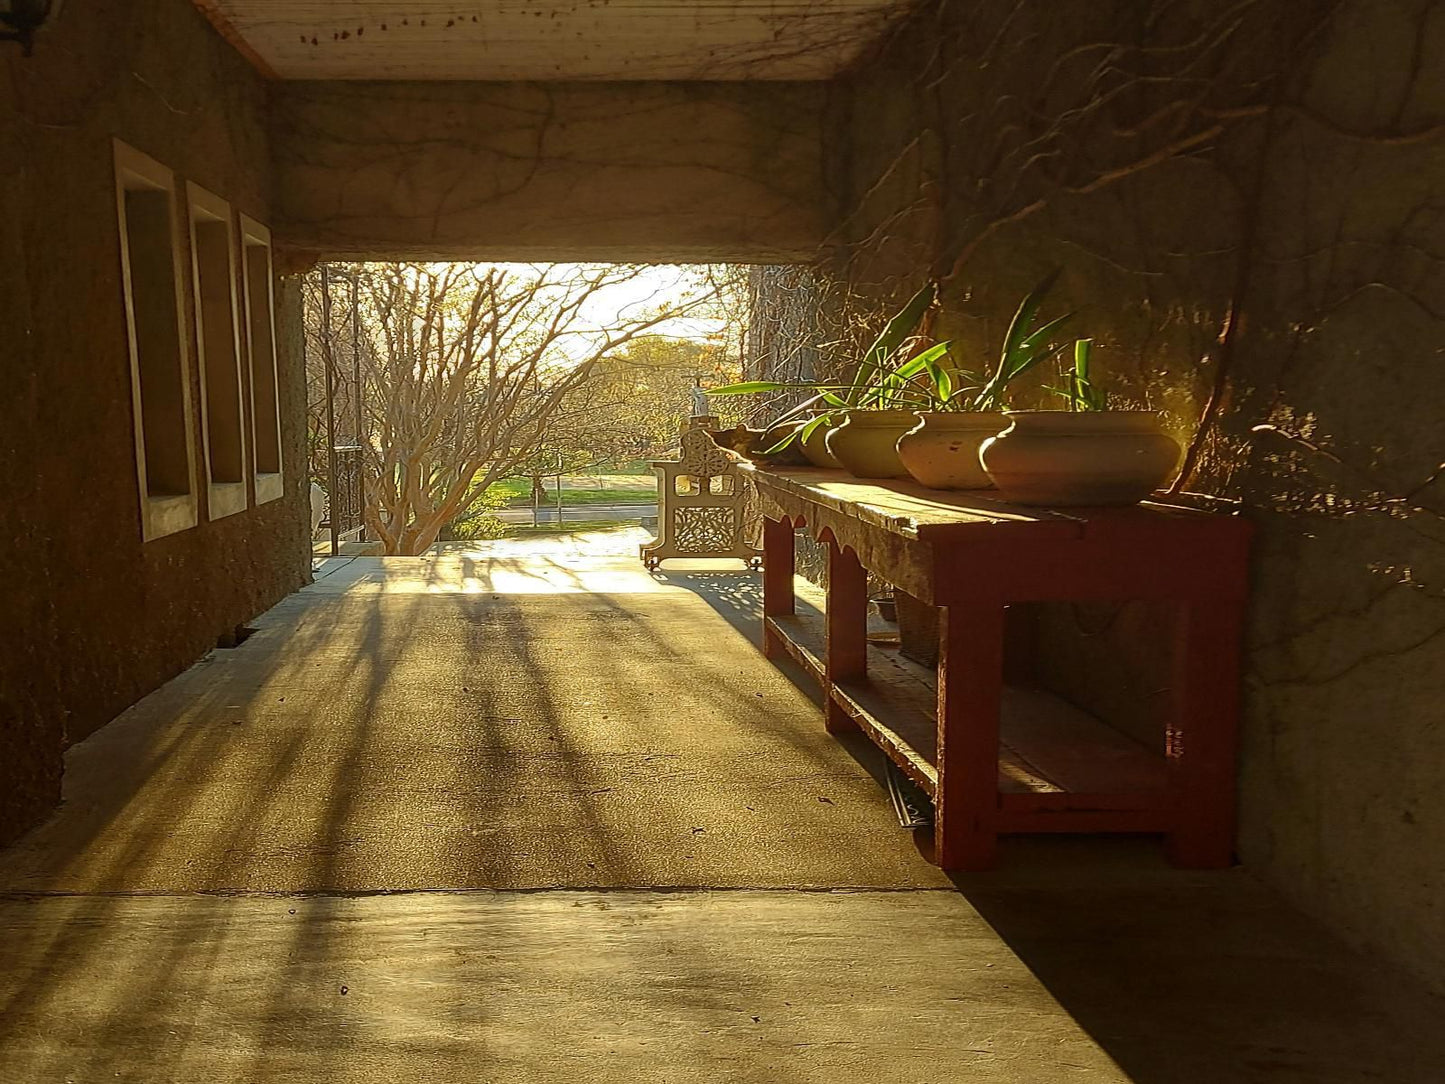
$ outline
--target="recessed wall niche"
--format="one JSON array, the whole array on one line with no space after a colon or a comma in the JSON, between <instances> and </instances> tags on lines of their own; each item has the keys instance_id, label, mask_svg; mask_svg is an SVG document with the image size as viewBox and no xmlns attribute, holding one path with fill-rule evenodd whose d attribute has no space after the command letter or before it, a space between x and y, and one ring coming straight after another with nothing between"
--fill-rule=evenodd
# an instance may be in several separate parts
<instances>
[{"instance_id":1,"label":"recessed wall niche","mask_svg":"<svg viewBox=\"0 0 1445 1084\"><path fill-rule=\"evenodd\" d=\"M200 377L203 448L208 492L208 518L213 520L242 511L247 507L246 472L247 443L243 407L243 372L238 315L235 250L231 207L227 202L190 181L187 188Z\"/></svg>"},{"instance_id":2,"label":"recessed wall niche","mask_svg":"<svg viewBox=\"0 0 1445 1084\"><path fill-rule=\"evenodd\" d=\"M252 425L251 430L257 504L280 498L284 490L274 319L271 236L268 228L243 214L239 218L241 235L243 292L246 316Z\"/></svg>"},{"instance_id":3,"label":"recessed wall niche","mask_svg":"<svg viewBox=\"0 0 1445 1084\"><path fill-rule=\"evenodd\" d=\"M193 421L179 268L183 266L176 227L175 180L171 170L118 140L113 143L123 291L130 359L136 462L143 536L148 541L192 527L197 523L197 498L195 490Z\"/></svg>"}]
</instances>

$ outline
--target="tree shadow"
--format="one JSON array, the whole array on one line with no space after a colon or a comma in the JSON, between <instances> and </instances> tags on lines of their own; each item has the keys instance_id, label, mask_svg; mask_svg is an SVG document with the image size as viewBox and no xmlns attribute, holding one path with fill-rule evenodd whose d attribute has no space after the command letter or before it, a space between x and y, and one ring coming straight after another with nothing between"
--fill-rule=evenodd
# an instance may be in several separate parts
<instances>
[{"instance_id":1,"label":"tree shadow","mask_svg":"<svg viewBox=\"0 0 1445 1084\"><path fill-rule=\"evenodd\" d=\"M956 888L1065 1009L1137 1084L1262 1084L1384 1080L1397 1084L1436 1084L1445 1061L1445 1036L1436 1025L1445 1017L1445 1001L1408 976L1367 958L1283 901L1243 869L1220 872L1182 871L1167 866L1157 836L1009 836L1002 844L1000 870L949 876ZM694 591L756 645L761 643L761 583L744 573L660 573L658 579ZM839 738L858 762L884 786L882 754L864 737L844 734ZM777 666L817 702L818 684L785 657ZM912 834L919 853L932 857L931 829ZM795 601L800 613L822 616L817 606L801 593Z\"/></svg>"}]
</instances>

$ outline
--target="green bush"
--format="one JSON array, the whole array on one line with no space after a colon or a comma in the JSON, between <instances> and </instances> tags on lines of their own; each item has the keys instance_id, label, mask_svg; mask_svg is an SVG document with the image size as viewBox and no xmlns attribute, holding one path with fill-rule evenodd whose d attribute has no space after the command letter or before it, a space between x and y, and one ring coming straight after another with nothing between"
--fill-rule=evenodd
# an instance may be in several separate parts
<instances>
[{"instance_id":1,"label":"green bush","mask_svg":"<svg viewBox=\"0 0 1445 1084\"><path fill-rule=\"evenodd\" d=\"M446 540L469 541L503 538L512 532L512 526L501 521L495 514L497 510L507 505L509 498L506 494L497 492L499 487L493 486L489 491L477 497L467 512L451 521L445 534L450 537Z\"/></svg>"}]
</instances>

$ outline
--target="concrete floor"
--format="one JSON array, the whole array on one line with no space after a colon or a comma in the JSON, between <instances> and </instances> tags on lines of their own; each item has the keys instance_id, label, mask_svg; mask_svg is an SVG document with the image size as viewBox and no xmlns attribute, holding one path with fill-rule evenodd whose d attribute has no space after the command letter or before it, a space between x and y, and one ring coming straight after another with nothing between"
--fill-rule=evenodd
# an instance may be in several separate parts
<instances>
[{"instance_id":1,"label":"concrete floor","mask_svg":"<svg viewBox=\"0 0 1445 1084\"><path fill-rule=\"evenodd\" d=\"M316 584L267 613L246 643L214 654L71 751L62 812L0 856L0 1081L629 1081L1132 1082L1140 1084L1431 1082L1445 1079L1441 1002L1313 929L1240 871L1206 875L1168 870L1151 840L1013 840L1000 872L948 879L926 861L926 844L896 826L869 750L826 738L815 705L752 647L757 577L734 572L643 572L626 533L556 540L531 555L504 546L431 558L327 561Z\"/></svg>"}]
</instances>

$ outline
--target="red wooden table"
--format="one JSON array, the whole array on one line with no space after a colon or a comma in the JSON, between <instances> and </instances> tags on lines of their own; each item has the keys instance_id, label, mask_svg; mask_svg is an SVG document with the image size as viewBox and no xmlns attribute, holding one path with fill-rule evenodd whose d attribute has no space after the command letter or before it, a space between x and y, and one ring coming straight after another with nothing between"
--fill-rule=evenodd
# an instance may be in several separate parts
<instances>
[{"instance_id":1,"label":"red wooden table","mask_svg":"<svg viewBox=\"0 0 1445 1084\"><path fill-rule=\"evenodd\" d=\"M778 468L752 471L764 519L764 651L790 654L823 685L829 731L858 727L931 796L935 805L935 860L945 869L978 870L993 865L998 834L1036 832L1148 832L1165 834L1174 863L1193 868L1223 867L1233 861L1235 763L1241 634L1246 597L1249 524L1239 517L1156 503L1113 509L1030 509L968 493L930 491L907 481L861 481L838 471ZM1005 609L1014 602L1151 600L1174 603L1173 681L1162 749L1152 750L1087 717L1059 722L1036 716L1000 730L1001 708L1028 694L1004 689ZM923 699L868 680L867 571L940 609L940 655L936 682ZM795 612L794 527L805 527L828 548L828 582L822 627Z\"/></svg>"}]
</instances>

